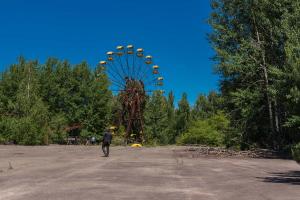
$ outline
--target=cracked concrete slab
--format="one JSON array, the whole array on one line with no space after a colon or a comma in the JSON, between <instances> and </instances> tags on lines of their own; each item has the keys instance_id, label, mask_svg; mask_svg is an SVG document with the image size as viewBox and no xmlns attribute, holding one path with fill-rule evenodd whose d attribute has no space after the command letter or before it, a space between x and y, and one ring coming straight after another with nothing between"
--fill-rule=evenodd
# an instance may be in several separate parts
<instances>
[{"instance_id":1,"label":"cracked concrete slab","mask_svg":"<svg viewBox=\"0 0 300 200\"><path fill-rule=\"evenodd\" d=\"M109 158L102 157L99 146L69 146L52 145L48 146L0 146L0 200L28 200L53 199L57 200L72 199L111 199L137 199L142 200L146 199L183 200L187 199L198 200L293 200L298 200L300 196L300 166L291 160L267 159L200 158L194 158L179 156L176 152L184 147L171 146L167 147L143 148L136 149L128 147L113 147Z\"/></svg>"}]
</instances>

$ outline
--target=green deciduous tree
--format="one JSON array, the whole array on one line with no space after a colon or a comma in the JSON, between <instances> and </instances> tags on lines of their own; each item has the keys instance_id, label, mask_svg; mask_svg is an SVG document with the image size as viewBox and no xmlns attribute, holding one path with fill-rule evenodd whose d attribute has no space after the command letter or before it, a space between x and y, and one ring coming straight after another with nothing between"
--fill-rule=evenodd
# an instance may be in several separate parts
<instances>
[{"instance_id":1,"label":"green deciduous tree","mask_svg":"<svg viewBox=\"0 0 300 200\"><path fill-rule=\"evenodd\" d=\"M160 91L157 91L152 94L146 105L145 118L145 138L148 143L165 144L169 143L168 138L168 126L169 128L168 119L168 107L166 98L164 97Z\"/></svg>"},{"instance_id":2,"label":"green deciduous tree","mask_svg":"<svg viewBox=\"0 0 300 200\"><path fill-rule=\"evenodd\" d=\"M187 99L187 94L185 93L184 92L181 99L178 103L178 108L176 111L176 125L175 123L176 136L178 136L187 130L188 127L191 120L191 116L190 107L189 103Z\"/></svg>"},{"instance_id":3,"label":"green deciduous tree","mask_svg":"<svg viewBox=\"0 0 300 200\"><path fill-rule=\"evenodd\" d=\"M217 64L216 70L221 76L221 90L226 109L231 114L232 124L242 131L243 138L243 142L248 144L253 142L263 146L278 148L282 147L286 131L283 127L284 123L289 117L287 117L288 109L286 103L286 91L290 91L291 85L296 84L295 80L285 84L287 80L285 76L290 62L290 68L295 68L295 63L291 64L291 56L295 57L295 51L291 53L297 43L294 36L299 30L299 26L291 21L299 21L299 2L286 0L252 0L248 1L236 0L229 1L223 0L213 0L212 5L213 10L209 22L214 30L210 36L210 40L216 53L215 60Z\"/></svg>"},{"instance_id":4,"label":"green deciduous tree","mask_svg":"<svg viewBox=\"0 0 300 200\"><path fill-rule=\"evenodd\" d=\"M90 132L94 134L101 134L103 130L108 124L111 97L111 93L108 88L109 84L108 80L103 70L98 67L93 71L86 62L73 66L66 61L60 61L50 57L43 66L36 61L27 61L23 58L20 58L18 63L13 65L1 74L0 85L0 125L1 129L0 136L0 142L14 141L19 144L47 144L53 142L63 142L66 136L66 128L75 124L79 124L79 128Z\"/></svg>"},{"instance_id":5,"label":"green deciduous tree","mask_svg":"<svg viewBox=\"0 0 300 200\"><path fill-rule=\"evenodd\" d=\"M167 117L168 125L167 132L168 142L171 144L175 143L176 135L176 131L175 127L176 123L175 108L174 102L175 98L175 97L172 91L168 94L167 103Z\"/></svg>"}]
</instances>

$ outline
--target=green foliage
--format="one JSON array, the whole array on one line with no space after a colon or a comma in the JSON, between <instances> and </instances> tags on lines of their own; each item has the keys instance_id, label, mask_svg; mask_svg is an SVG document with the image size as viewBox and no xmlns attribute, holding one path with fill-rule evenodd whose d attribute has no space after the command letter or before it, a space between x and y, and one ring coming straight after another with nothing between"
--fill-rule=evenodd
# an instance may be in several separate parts
<instances>
[{"instance_id":1,"label":"green foliage","mask_svg":"<svg viewBox=\"0 0 300 200\"><path fill-rule=\"evenodd\" d=\"M51 117L50 121L48 125L49 125L50 134L49 137L50 143L60 143L58 144L64 143L67 136L67 134L65 130L64 129L65 125L67 124L67 120L64 114L63 113L59 113L52 116Z\"/></svg>"},{"instance_id":2,"label":"green foliage","mask_svg":"<svg viewBox=\"0 0 300 200\"><path fill-rule=\"evenodd\" d=\"M222 109L223 104L223 100L221 96L215 92L213 91L211 91L207 96L203 94L199 95L198 97L191 113L193 120L202 119L204 119L213 115L217 113L216 112Z\"/></svg>"},{"instance_id":3,"label":"green foliage","mask_svg":"<svg viewBox=\"0 0 300 200\"><path fill-rule=\"evenodd\" d=\"M167 103L167 120L168 126L166 132L169 144L174 144L176 138L177 132L175 128L176 124L176 116L174 102L175 97L172 91L168 94Z\"/></svg>"},{"instance_id":4,"label":"green foliage","mask_svg":"<svg viewBox=\"0 0 300 200\"><path fill-rule=\"evenodd\" d=\"M194 107L192 111L192 116L194 120L200 119L204 119L204 118L208 117L209 113L211 109L211 106L209 102L208 101L207 97L205 95L201 94L202 95L199 95L197 99Z\"/></svg>"},{"instance_id":5,"label":"green foliage","mask_svg":"<svg viewBox=\"0 0 300 200\"><path fill-rule=\"evenodd\" d=\"M38 125L33 119L29 117L25 117L20 119L19 119L17 125L16 123L17 128L15 138L18 144L27 145L40 145L44 144L44 136L46 133L44 128L39 126Z\"/></svg>"},{"instance_id":6,"label":"green foliage","mask_svg":"<svg viewBox=\"0 0 300 200\"><path fill-rule=\"evenodd\" d=\"M146 106L145 119L145 138L148 143L153 143L153 142L161 144L167 144L168 142L168 123L167 106L167 102L165 98L161 93L162 92L154 92L153 94L148 101Z\"/></svg>"},{"instance_id":7,"label":"green foliage","mask_svg":"<svg viewBox=\"0 0 300 200\"><path fill-rule=\"evenodd\" d=\"M263 147L277 148L282 148L286 145L299 142L299 122L298 118L300 115L299 95L300 75L300 55L299 57L300 37L300 1L280 0L249 1L233 0L229 1L223 0L213 0L211 4L212 11L209 23L213 29L210 35L210 41L216 53L214 60L216 63L215 71L221 76L220 88L225 110L230 113L231 125L241 132L241 144L256 144Z\"/></svg>"},{"instance_id":8,"label":"green foliage","mask_svg":"<svg viewBox=\"0 0 300 200\"><path fill-rule=\"evenodd\" d=\"M178 136L187 130L191 120L190 106L188 101L187 98L187 94L185 93L183 93L182 97L178 104L178 108L176 111L176 118L175 116L176 124L175 122L176 137Z\"/></svg>"},{"instance_id":9,"label":"green foliage","mask_svg":"<svg viewBox=\"0 0 300 200\"><path fill-rule=\"evenodd\" d=\"M224 145L227 132L228 132L229 126L229 121L223 113L219 112L218 113L214 115L209 118L201 120L198 120L192 123L192 124L185 133L180 136L177 140L178 145L179 144L200 144L214 146L220 146Z\"/></svg>"},{"instance_id":10,"label":"green foliage","mask_svg":"<svg viewBox=\"0 0 300 200\"><path fill-rule=\"evenodd\" d=\"M93 135L93 133L88 131L87 129L84 129L80 131L80 134L81 138L86 139L88 139L92 137Z\"/></svg>"},{"instance_id":11,"label":"green foliage","mask_svg":"<svg viewBox=\"0 0 300 200\"><path fill-rule=\"evenodd\" d=\"M112 141L112 145L116 146L120 146L125 144L124 135L125 137L125 127L121 125L122 126L118 126L120 127L114 132Z\"/></svg>"},{"instance_id":12,"label":"green foliage","mask_svg":"<svg viewBox=\"0 0 300 200\"><path fill-rule=\"evenodd\" d=\"M112 145L117 146L125 145L124 144L124 137L119 135L115 135L117 136L113 136Z\"/></svg>"},{"instance_id":13,"label":"green foliage","mask_svg":"<svg viewBox=\"0 0 300 200\"><path fill-rule=\"evenodd\" d=\"M16 139L16 135L17 131L18 130L16 124L17 126L17 120L15 118L11 117L2 117L0 120L0 131L1 129L0 136L0 143L10 142L15 140Z\"/></svg>"},{"instance_id":14,"label":"green foliage","mask_svg":"<svg viewBox=\"0 0 300 200\"><path fill-rule=\"evenodd\" d=\"M292 153L294 160L298 162L299 164L300 162L300 143L299 143L292 148Z\"/></svg>"},{"instance_id":15,"label":"green foliage","mask_svg":"<svg viewBox=\"0 0 300 200\"><path fill-rule=\"evenodd\" d=\"M290 127L295 127L299 129L300 129L300 116L293 115L291 116L290 116L284 125L284 126L288 127L292 128Z\"/></svg>"},{"instance_id":16,"label":"green foliage","mask_svg":"<svg viewBox=\"0 0 300 200\"><path fill-rule=\"evenodd\" d=\"M36 61L27 61L23 58L20 58L18 63L13 65L1 74L0 83L0 112L1 116L0 121L0 143L11 142L28 145L56 143L63 143L67 136L65 128L74 124L80 124L87 132L95 134L100 134L107 125L109 120L108 116L111 97L111 93L108 89L109 83L104 71L98 67L93 71L85 62L72 66L66 61L62 62L56 59L50 58L43 66Z\"/></svg>"}]
</instances>

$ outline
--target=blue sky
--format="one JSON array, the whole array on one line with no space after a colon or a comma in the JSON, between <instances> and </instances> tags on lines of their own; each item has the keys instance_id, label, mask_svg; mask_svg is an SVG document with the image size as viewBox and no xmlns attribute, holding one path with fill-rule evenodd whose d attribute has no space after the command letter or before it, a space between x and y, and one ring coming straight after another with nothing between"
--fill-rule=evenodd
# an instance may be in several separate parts
<instances>
[{"instance_id":1,"label":"blue sky","mask_svg":"<svg viewBox=\"0 0 300 200\"><path fill-rule=\"evenodd\" d=\"M11 0L0 2L0 70L7 68L10 64L15 63L17 57L21 55L28 59L37 59L43 63L49 56L67 60L74 64L85 60L92 66L96 65L98 61L105 58L105 52L112 50L118 45L132 44L143 49L152 55L155 61L160 67L165 79L165 84L164 88L167 92L173 90L178 101L183 92L187 92L190 103L194 102L199 93L206 93L211 90L218 90L218 77L213 74L213 64L210 59L214 53L207 40L207 34L210 30L206 22L210 12L209 0L117 0Z\"/></svg>"}]
</instances>

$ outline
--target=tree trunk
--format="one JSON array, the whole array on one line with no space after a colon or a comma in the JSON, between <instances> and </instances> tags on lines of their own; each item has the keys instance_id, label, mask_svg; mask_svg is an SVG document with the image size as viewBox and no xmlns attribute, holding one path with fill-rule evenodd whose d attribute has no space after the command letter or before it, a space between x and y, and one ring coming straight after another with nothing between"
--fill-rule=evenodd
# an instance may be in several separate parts
<instances>
[{"instance_id":1,"label":"tree trunk","mask_svg":"<svg viewBox=\"0 0 300 200\"><path fill-rule=\"evenodd\" d=\"M279 119L278 110L278 106L276 98L275 97L274 103L274 107L275 113L274 111L275 119L275 124L276 132L279 133L280 132Z\"/></svg>"},{"instance_id":2,"label":"tree trunk","mask_svg":"<svg viewBox=\"0 0 300 200\"><path fill-rule=\"evenodd\" d=\"M268 108L269 117L270 129L272 133L272 135L275 131L274 128L273 115L272 102L269 93L269 84L267 67L266 62L265 53L262 49L261 51L261 54L262 62L261 66L263 70L264 84L264 90L267 102ZM252 11L253 17L253 19L256 36L257 42L261 50L262 48L261 43L262 42L260 38L259 32L256 24L256 20L254 15Z\"/></svg>"}]
</instances>

